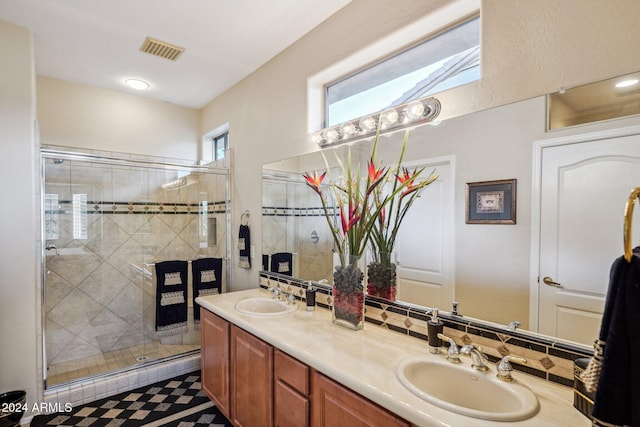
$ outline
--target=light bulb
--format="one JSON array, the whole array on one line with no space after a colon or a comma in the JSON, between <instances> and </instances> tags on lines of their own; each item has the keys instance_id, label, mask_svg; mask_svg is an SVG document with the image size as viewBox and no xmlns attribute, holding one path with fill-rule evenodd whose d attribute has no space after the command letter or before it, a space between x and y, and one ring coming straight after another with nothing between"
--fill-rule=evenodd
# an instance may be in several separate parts
<instances>
[{"instance_id":1,"label":"light bulb","mask_svg":"<svg viewBox=\"0 0 640 427\"><path fill-rule=\"evenodd\" d=\"M139 90L145 90L149 88L150 86L148 82L142 80L136 79L126 79L125 82L128 86L134 89Z\"/></svg>"},{"instance_id":2,"label":"light bulb","mask_svg":"<svg viewBox=\"0 0 640 427\"><path fill-rule=\"evenodd\" d=\"M397 111L395 109L391 109L386 111L382 113L381 118L383 125L388 126L392 125L397 122L399 116Z\"/></svg>"},{"instance_id":3,"label":"light bulb","mask_svg":"<svg viewBox=\"0 0 640 427\"><path fill-rule=\"evenodd\" d=\"M425 111L425 107L423 103L419 101L415 101L407 105L407 109L406 111L407 117L411 119L411 120L415 120L423 116Z\"/></svg>"},{"instance_id":4,"label":"light bulb","mask_svg":"<svg viewBox=\"0 0 640 427\"><path fill-rule=\"evenodd\" d=\"M315 132L317 133L313 133L310 138L311 142L316 143L314 144L319 144L324 141L323 140L322 133L320 132Z\"/></svg>"},{"instance_id":5,"label":"light bulb","mask_svg":"<svg viewBox=\"0 0 640 427\"><path fill-rule=\"evenodd\" d=\"M350 122L345 124L341 127L341 131L345 138L356 134L357 130L357 129L354 123Z\"/></svg>"},{"instance_id":6,"label":"light bulb","mask_svg":"<svg viewBox=\"0 0 640 427\"><path fill-rule=\"evenodd\" d=\"M337 140L339 136L339 134L336 129L333 128L331 129L326 130L324 136L327 142L333 142Z\"/></svg>"},{"instance_id":7,"label":"light bulb","mask_svg":"<svg viewBox=\"0 0 640 427\"><path fill-rule=\"evenodd\" d=\"M364 132L368 132L373 130L376 126L376 120L375 120L370 116L368 116L360 120L359 126L362 130Z\"/></svg>"}]
</instances>

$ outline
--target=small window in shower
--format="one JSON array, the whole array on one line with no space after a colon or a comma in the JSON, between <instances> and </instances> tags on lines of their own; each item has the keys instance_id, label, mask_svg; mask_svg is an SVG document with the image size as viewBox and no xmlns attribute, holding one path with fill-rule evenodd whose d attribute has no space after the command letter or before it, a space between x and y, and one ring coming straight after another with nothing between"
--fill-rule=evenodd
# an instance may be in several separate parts
<instances>
[{"instance_id":1,"label":"small window in shower","mask_svg":"<svg viewBox=\"0 0 640 427\"><path fill-rule=\"evenodd\" d=\"M73 194L72 208L73 226L73 239L87 239L87 194Z\"/></svg>"}]
</instances>

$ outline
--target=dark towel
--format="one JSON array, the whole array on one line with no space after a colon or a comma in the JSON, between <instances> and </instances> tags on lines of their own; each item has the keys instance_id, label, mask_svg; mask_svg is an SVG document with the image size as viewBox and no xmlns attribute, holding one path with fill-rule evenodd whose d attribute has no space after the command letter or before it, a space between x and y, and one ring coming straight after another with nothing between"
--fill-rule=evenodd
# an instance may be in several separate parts
<instances>
[{"instance_id":1,"label":"dark towel","mask_svg":"<svg viewBox=\"0 0 640 427\"><path fill-rule=\"evenodd\" d=\"M265 254L263 254L262 257L262 270L267 271L269 271L269 255Z\"/></svg>"},{"instance_id":2,"label":"dark towel","mask_svg":"<svg viewBox=\"0 0 640 427\"><path fill-rule=\"evenodd\" d=\"M616 260L611 269L609 287L599 337L604 346L601 370L597 388L593 412L593 417L602 422L617 425L625 425L640 427L640 257L640 251L637 247L630 262L621 257Z\"/></svg>"},{"instance_id":3,"label":"dark towel","mask_svg":"<svg viewBox=\"0 0 640 427\"><path fill-rule=\"evenodd\" d=\"M188 332L187 319L187 300L186 295L187 289L188 265L188 261L166 261L155 264L156 278L156 331L158 336L162 337L182 334Z\"/></svg>"},{"instance_id":4,"label":"dark towel","mask_svg":"<svg viewBox=\"0 0 640 427\"><path fill-rule=\"evenodd\" d=\"M240 225L239 230L239 238L238 242L239 254L239 260L238 267L248 269L252 268L251 267L250 252L251 248L250 235L250 231L248 225Z\"/></svg>"},{"instance_id":5,"label":"dark towel","mask_svg":"<svg viewBox=\"0 0 640 427\"><path fill-rule=\"evenodd\" d=\"M279 253L275 253L271 255L271 271L277 273L285 275L292 276L293 274L293 268L292 261L293 257L292 253L288 252L281 252Z\"/></svg>"},{"instance_id":6,"label":"dark towel","mask_svg":"<svg viewBox=\"0 0 640 427\"><path fill-rule=\"evenodd\" d=\"M199 296L203 296L218 293L222 293L222 258L202 258L192 261L192 275L193 297L193 309L194 323L198 324L200 320L200 306L194 300Z\"/></svg>"}]
</instances>

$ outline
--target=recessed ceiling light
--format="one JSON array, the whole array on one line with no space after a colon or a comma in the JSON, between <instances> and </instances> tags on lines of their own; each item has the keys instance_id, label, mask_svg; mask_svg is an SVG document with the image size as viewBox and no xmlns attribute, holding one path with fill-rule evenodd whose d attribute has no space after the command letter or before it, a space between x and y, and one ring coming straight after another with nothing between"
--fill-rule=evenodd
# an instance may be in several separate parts
<instances>
[{"instance_id":1,"label":"recessed ceiling light","mask_svg":"<svg viewBox=\"0 0 640 427\"><path fill-rule=\"evenodd\" d=\"M638 84L638 83L640 80L635 78L630 78L632 79L626 79L619 82L615 84L615 87L618 88L623 88L632 86Z\"/></svg>"},{"instance_id":2,"label":"recessed ceiling light","mask_svg":"<svg viewBox=\"0 0 640 427\"><path fill-rule=\"evenodd\" d=\"M137 79L126 79L125 82L128 86L134 89L139 90L145 90L149 88L149 83L145 81Z\"/></svg>"}]
</instances>

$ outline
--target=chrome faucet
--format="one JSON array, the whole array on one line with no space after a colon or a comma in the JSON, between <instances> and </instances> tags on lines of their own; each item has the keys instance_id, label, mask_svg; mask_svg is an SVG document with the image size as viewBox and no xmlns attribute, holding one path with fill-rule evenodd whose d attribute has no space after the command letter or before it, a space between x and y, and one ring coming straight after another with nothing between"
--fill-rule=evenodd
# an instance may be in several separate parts
<instances>
[{"instance_id":1,"label":"chrome faucet","mask_svg":"<svg viewBox=\"0 0 640 427\"><path fill-rule=\"evenodd\" d=\"M447 360L453 363L461 363L459 356L460 352L458 347L454 339L447 336L438 332L438 338L445 341L448 341L449 345L447 352Z\"/></svg>"},{"instance_id":2,"label":"chrome faucet","mask_svg":"<svg viewBox=\"0 0 640 427\"><path fill-rule=\"evenodd\" d=\"M472 344L468 344L463 346L460 350L461 354L468 355L472 358L472 362L471 367L477 370L482 371L487 371L488 367L485 362L489 359L482 353L481 349Z\"/></svg>"},{"instance_id":3,"label":"chrome faucet","mask_svg":"<svg viewBox=\"0 0 640 427\"><path fill-rule=\"evenodd\" d=\"M527 360L523 358L511 356L508 355L503 357L497 366L497 376L500 380L507 381L512 381L513 379L511 373L513 370L513 368L509 362L512 361L522 364L526 364Z\"/></svg>"},{"instance_id":4,"label":"chrome faucet","mask_svg":"<svg viewBox=\"0 0 640 427\"><path fill-rule=\"evenodd\" d=\"M268 289L273 295L272 299L279 299L281 291L280 290L280 289L274 286L273 286Z\"/></svg>"},{"instance_id":5,"label":"chrome faucet","mask_svg":"<svg viewBox=\"0 0 640 427\"><path fill-rule=\"evenodd\" d=\"M289 304L295 304L295 297L293 293L284 294L286 295L286 303Z\"/></svg>"},{"instance_id":6,"label":"chrome faucet","mask_svg":"<svg viewBox=\"0 0 640 427\"><path fill-rule=\"evenodd\" d=\"M521 326L521 324L519 321L515 320L513 321L511 321L507 326L507 330L513 331L517 329L517 328Z\"/></svg>"}]
</instances>

